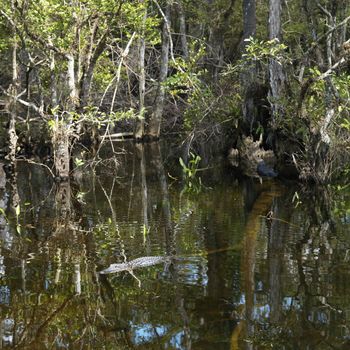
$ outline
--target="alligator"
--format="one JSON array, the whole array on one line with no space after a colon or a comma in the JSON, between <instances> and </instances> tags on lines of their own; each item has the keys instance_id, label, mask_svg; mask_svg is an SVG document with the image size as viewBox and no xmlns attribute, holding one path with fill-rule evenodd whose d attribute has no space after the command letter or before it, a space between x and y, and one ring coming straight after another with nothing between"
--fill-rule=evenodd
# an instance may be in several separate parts
<instances>
[{"instance_id":1,"label":"alligator","mask_svg":"<svg viewBox=\"0 0 350 350\"><path fill-rule=\"evenodd\" d=\"M170 263L171 259L170 257L166 256L144 256L146 257L141 257L130 261L128 262L111 264L109 267L99 272L101 274L106 274L119 272L126 271L132 272L134 269L139 268L151 266L166 262L166 263Z\"/></svg>"}]
</instances>

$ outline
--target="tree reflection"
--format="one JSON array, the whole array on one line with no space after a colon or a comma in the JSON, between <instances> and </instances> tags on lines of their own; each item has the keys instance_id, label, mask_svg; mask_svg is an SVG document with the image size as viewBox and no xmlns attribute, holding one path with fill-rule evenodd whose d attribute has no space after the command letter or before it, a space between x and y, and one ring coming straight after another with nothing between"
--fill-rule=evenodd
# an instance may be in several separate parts
<instances>
[{"instance_id":1,"label":"tree reflection","mask_svg":"<svg viewBox=\"0 0 350 350\"><path fill-rule=\"evenodd\" d=\"M181 188L175 183L170 189L160 148L148 145L140 149L132 164L134 183L131 192L127 176L118 178L97 172L91 175L87 170L78 181L54 184L40 167L18 168L17 190L11 187L11 197L8 193L10 184L0 185L0 206L10 213L14 195L21 207L19 218L9 215L9 222L0 215L0 290L2 346L26 349L40 348L183 349L326 349L330 348L347 349L349 336L349 268L350 244L343 211L335 211L328 196L314 193L299 194L300 204L293 203L294 188L284 190L272 182L259 183L247 182L244 189L231 180L196 194L180 194ZM169 255L173 264L169 267L161 264L134 271L141 284L126 271L106 276L97 273L110 264L141 257L147 255ZM145 242L142 227L147 224L150 229ZM85 193L84 202L77 200L77 193ZM128 175L129 169L125 163L121 171ZM344 196L341 202L348 203Z\"/></svg>"},{"instance_id":2,"label":"tree reflection","mask_svg":"<svg viewBox=\"0 0 350 350\"><path fill-rule=\"evenodd\" d=\"M245 293L245 314L246 332L240 334L240 339L246 339L248 344L241 343L242 348L253 349L277 348L282 349L326 349L330 348L345 349L349 346L348 341L347 311L349 304L347 285L338 282L344 279L348 280L348 275L343 268L339 269L339 265L343 267L349 241L342 240L340 226L336 236L334 230L337 218L333 217L329 197L323 193L310 192L302 196L302 207L292 209L292 201L293 193L289 192L274 200L272 206L272 214L265 226L253 227L252 232L260 232L260 239L248 240L249 235L246 231L245 262L245 278L246 282ZM239 339L238 333L242 331L242 326L235 329L232 338L232 349L238 349Z\"/></svg>"}]
</instances>

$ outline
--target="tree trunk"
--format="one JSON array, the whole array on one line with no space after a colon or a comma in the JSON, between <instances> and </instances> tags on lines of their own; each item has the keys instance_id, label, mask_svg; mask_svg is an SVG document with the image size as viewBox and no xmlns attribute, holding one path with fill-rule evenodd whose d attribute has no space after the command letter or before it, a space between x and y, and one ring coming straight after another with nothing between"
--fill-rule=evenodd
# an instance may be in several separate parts
<instances>
[{"instance_id":1,"label":"tree trunk","mask_svg":"<svg viewBox=\"0 0 350 350\"><path fill-rule=\"evenodd\" d=\"M278 118L283 117L284 112L283 107L281 100L284 97L285 77L282 66L274 59L272 58L269 63L269 78L270 86L269 97L271 106L272 114L272 126L275 127ZM268 27L269 31L269 40L277 40L281 43L282 35L281 21L282 11L282 7L281 0L269 0L269 23Z\"/></svg>"},{"instance_id":2,"label":"tree trunk","mask_svg":"<svg viewBox=\"0 0 350 350\"><path fill-rule=\"evenodd\" d=\"M94 50L93 51L94 42L98 28L98 20L96 20L93 27L92 32L90 39L90 43L86 54L84 58L84 62L82 70L82 76L80 82L80 102L79 106L81 110L88 105L89 101L91 85L96 64L99 58L103 52L106 46L106 42L107 38L108 30L106 31L98 41Z\"/></svg>"},{"instance_id":3,"label":"tree trunk","mask_svg":"<svg viewBox=\"0 0 350 350\"><path fill-rule=\"evenodd\" d=\"M208 8L209 12L208 17L213 19L212 20L209 26L209 33L208 44L210 52L208 59L209 61L209 66L208 68L211 73L213 82L217 82L219 77L219 73L222 68L224 64L224 37L228 27L230 26L229 22L231 17L236 0L231 0L229 6L226 10L222 8L222 4L218 1L211 0L207 0L208 4Z\"/></svg>"},{"instance_id":4,"label":"tree trunk","mask_svg":"<svg viewBox=\"0 0 350 350\"><path fill-rule=\"evenodd\" d=\"M16 115L17 111L16 104L16 97L18 94L18 75L17 52L17 33L15 23L12 29L13 42L12 51L12 83L10 92L13 97L9 103L10 121L8 131L9 151L7 157L14 166L15 164L17 143L18 137L16 133ZM11 0L11 9L13 13L15 19L15 4L14 0Z\"/></svg>"},{"instance_id":5,"label":"tree trunk","mask_svg":"<svg viewBox=\"0 0 350 350\"><path fill-rule=\"evenodd\" d=\"M75 110L75 107L78 101L78 93L76 85L75 72L75 60L73 54L66 54L67 62L68 63L67 68L68 83L69 91L69 109Z\"/></svg>"},{"instance_id":6,"label":"tree trunk","mask_svg":"<svg viewBox=\"0 0 350 350\"><path fill-rule=\"evenodd\" d=\"M249 63L246 67L241 76L241 81L243 92L243 110L244 126L247 130L250 135L253 130L253 125L256 119L255 93L256 87L256 74L257 72L256 67L253 63ZM255 36L256 32L256 4L255 0L244 0L243 3L243 52L244 54L246 48L247 42L244 40Z\"/></svg>"},{"instance_id":7,"label":"tree trunk","mask_svg":"<svg viewBox=\"0 0 350 350\"><path fill-rule=\"evenodd\" d=\"M145 108L144 104L145 98L145 86L146 82L145 69L145 52L146 48L145 39L145 27L147 16L147 8L145 8L144 11L142 32L140 36L139 43L139 117L136 121L135 129L134 134L135 139L139 140L143 138L144 134L144 118L145 112L144 108ZM144 0L140 0L141 3L144 3Z\"/></svg>"},{"instance_id":8,"label":"tree trunk","mask_svg":"<svg viewBox=\"0 0 350 350\"><path fill-rule=\"evenodd\" d=\"M51 102L51 107L55 107L58 105L57 92L56 76L55 71L55 54L52 50L50 53L50 82Z\"/></svg>"},{"instance_id":9,"label":"tree trunk","mask_svg":"<svg viewBox=\"0 0 350 350\"><path fill-rule=\"evenodd\" d=\"M70 164L69 139L68 127L65 122L57 119L56 120L55 126L52 132L52 142L54 150L54 163L57 177L62 180L66 180L69 178Z\"/></svg>"},{"instance_id":10,"label":"tree trunk","mask_svg":"<svg viewBox=\"0 0 350 350\"><path fill-rule=\"evenodd\" d=\"M167 77L168 71L169 52L169 48L170 13L171 5L168 3L165 10L165 15L162 32L162 49L161 56L160 69L158 81L158 88L157 95L155 100L154 111L152 114L149 125L149 136L153 139L158 139L160 135L161 122L164 106L165 94L165 90L164 83Z\"/></svg>"},{"instance_id":11,"label":"tree trunk","mask_svg":"<svg viewBox=\"0 0 350 350\"><path fill-rule=\"evenodd\" d=\"M57 177L62 180L66 180L69 178L70 166L70 152L69 148L70 138L70 132L68 124L67 126L67 121L63 117L61 121L56 115L55 126L52 131L52 135L51 139L53 147L54 153L54 162L56 174ZM68 64L67 68L67 72L69 93L69 97L68 102L66 107L69 112L75 111L78 101L78 93L76 85L75 72L75 60L73 54L66 54L65 56ZM79 130L76 130L76 134L79 134Z\"/></svg>"},{"instance_id":12,"label":"tree trunk","mask_svg":"<svg viewBox=\"0 0 350 350\"><path fill-rule=\"evenodd\" d=\"M209 67L212 76L213 82L217 82L219 75L220 68L223 66L224 57L223 54L224 50L223 45L223 33L220 27L212 27L209 31L209 40L208 38L210 52L209 59Z\"/></svg>"},{"instance_id":13,"label":"tree trunk","mask_svg":"<svg viewBox=\"0 0 350 350\"><path fill-rule=\"evenodd\" d=\"M57 213L60 218L60 228L64 221L69 222L71 215L70 216L72 209L72 196L70 183L69 181L65 181L58 184L56 190L55 198L55 202Z\"/></svg>"},{"instance_id":14,"label":"tree trunk","mask_svg":"<svg viewBox=\"0 0 350 350\"><path fill-rule=\"evenodd\" d=\"M183 57L187 60L188 58L188 47L187 38L186 23L186 19L185 14L181 0L178 0L176 4L178 16L179 18L179 29L181 44L181 49Z\"/></svg>"}]
</instances>

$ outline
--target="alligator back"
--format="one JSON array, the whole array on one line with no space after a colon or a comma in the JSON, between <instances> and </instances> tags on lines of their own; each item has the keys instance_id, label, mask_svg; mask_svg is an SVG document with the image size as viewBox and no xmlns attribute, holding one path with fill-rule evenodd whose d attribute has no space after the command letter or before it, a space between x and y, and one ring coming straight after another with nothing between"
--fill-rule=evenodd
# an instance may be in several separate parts
<instances>
[{"instance_id":1,"label":"alligator back","mask_svg":"<svg viewBox=\"0 0 350 350\"><path fill-rule=\"evenodd\" d=\"M164 256L145 256L147 257L142 257L123 263L111 264L108 268L103 270L98 273L102 274L106 274L119 272L126 271L130 271L137 268L141 268L156 265L165 262L169 262L171 258Z\"/></svg>"}]
</instances>

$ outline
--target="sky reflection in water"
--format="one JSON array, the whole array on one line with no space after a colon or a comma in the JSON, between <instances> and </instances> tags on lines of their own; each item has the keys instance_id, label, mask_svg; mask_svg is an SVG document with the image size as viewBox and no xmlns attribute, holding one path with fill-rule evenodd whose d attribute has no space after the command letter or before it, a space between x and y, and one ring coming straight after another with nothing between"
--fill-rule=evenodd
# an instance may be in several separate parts
<instances>
[{"instance_id":1,"label":"sky reflection in water","mask_svg":"<svg viewBox=\"0 0 350 350\"><path fill-rule=\"evenodd\" d=\"M249 180L237 181L217 169L202 173L204 186L199 193L185 194L180 170L174 157L147 147L130 150L120 158L120 168L114 172L104 169L94 176L88 170L76 174L72 181L60 188L49 179L43 168L32 165L19 166L16 181L0 191L0 206L6 210L8 220L0 216L0 292L2 348L14 346L25 349L67 348L72 349L248 349L348 349L350 336L350 296L349 261L350 257L349 216L349 193L338 193L328 197L323 193L309 192L304 194L296 185L285 185L269 181L262 184ZM114 263L120 263L146 256L171 256L171 265L160 264L109 275L98 275L99 271ZM16 202L21 210L17 219L15 213ZM295 202L296 191L299 195L299 203Z\"/></svg>"}]
</instances>

